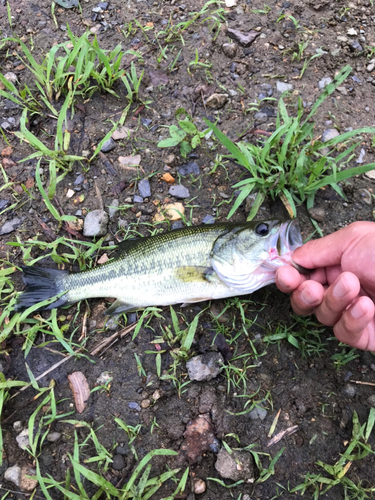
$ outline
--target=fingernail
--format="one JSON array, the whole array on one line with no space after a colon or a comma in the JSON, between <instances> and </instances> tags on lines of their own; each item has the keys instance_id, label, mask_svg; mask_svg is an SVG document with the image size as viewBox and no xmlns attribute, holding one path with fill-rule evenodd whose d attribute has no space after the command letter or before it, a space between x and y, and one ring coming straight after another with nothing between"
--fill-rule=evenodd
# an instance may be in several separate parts
<instances>
[{"instance_id":1,"label":"fingernail","mask_svg":"<svg viewBox=\"0 0 375 500\"><path fill-rule=\"evenodd\" d=\"M333 289L333 295L337 298L343 298L348 292L348 290L342 282L340 279L336 284Z\"/></svg>"},{"instance_id":2,"label":"fingernail","mask_svg":"<svg viewBox=\"0 0 375 500\"><path fill-rule=\"evenodd\" d=\"M301 292L300 296L301 298L306 304L307 305L311 306L316 304L316 298L313 296L311 294L308 290L308 288L304 288Z\"/></svg>"},{"instance_id":3,"label":"fingernail","mask_svg":"<svg viewBox=\"0 0 375 500\"><path fill-rule=\"evenodd\" d=\"M359 319L366 314L366 312L363 307L361 303L362 302L357 302L351 309L350 311L352 316L356 319Z\"/></svg>"}]
</instances>

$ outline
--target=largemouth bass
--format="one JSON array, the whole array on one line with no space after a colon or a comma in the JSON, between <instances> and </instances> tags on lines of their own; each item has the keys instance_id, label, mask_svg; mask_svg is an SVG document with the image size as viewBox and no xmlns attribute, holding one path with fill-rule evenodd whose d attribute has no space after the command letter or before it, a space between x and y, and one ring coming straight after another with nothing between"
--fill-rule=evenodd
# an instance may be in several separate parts
<instances>
[{"instance_id":1,"label":"largemouth bass","mask_svg":"<svg viewBox=\"0 0 375 500\"><path fill-rule=\"evenodd\" d=\"M291 256L294 250L302 244L300 229L297 221L283 222L271 220L240 223L222 223L183 228L154 236L125 241L120 244L118 253L113 261L95 269L77 273L31 266L23 266L23 279L26 286L25 290L19 297L15 310L23 310L37 303L66 292L43 309L50 309L74 303L87 298L113 297L117 299L105 314L116 314L133 311L145 307L197 302L247 294L274 282L276 269L285 264L293 264Z\"/></svg>"}]
</instances>

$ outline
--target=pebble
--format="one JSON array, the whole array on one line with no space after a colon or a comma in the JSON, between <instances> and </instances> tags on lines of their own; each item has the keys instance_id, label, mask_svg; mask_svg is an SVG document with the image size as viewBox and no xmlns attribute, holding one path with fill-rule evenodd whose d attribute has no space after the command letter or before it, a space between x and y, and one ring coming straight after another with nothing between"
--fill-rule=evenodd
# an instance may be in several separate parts
<instances>
[{"instance_id":1,"label":"pebble","mask_svg":"<svg viewBox=\"0 0 375 500\"><path fill-rule=\"evenodd\" d=\"M124 456L128 455L130 449L124 446L117 446L114 451L115 453L115 454Z\"/></svg>"},{"instance_id":2,"label":"pebble","mask_svg":"<svg viewBox=\"0 0 375 500\"><path fill-rule=\"evenodd\" d=\"M151 402L149 399L144 399L141 403L141 408L144 409L148 408L150 406Z\"/></svg>"},{"instance_id":3,"label":"pebble","mask_svg":"<svg viewBox=\"0 0 375 500\"><path fill-rule=\"evenodd\" d=\"M99 386L107 384L107 383L113 379L113 378L108 371L103 371L96 380L95 383Z\"/></svg>"},{"instance_id":4,"label":"pebble","mask_svg":"<svg viewBox=\"0 0 375 500\"><path fill-rule=\"evenodd\" d=\"M356 388L354 385L350 384L346 384L342 390L343 394L349 398L353 398L355 396L356 392Z\"/></svg>"},{"instance_id":5,"label":"pebble","mask_svg":"<svg viewBox=\"0 0 375 500\"><path fill-rule=\"evenodd\" d=\"M252 483L255 478L255 468L251 453L244 451L238 451L232 450L232 455L224 448L222 448L219 453L215 465L217 471L221 477L237 481L243 480L248 483Z\"/></svg>"},{"instance_id":6,"label":"pebble","mask_svg":"<svg viewBox=\"0 0 375 500\"><path fill-rule=\"evenodd\" d=\"M313 207L308 210L310 217L318 222L322 222L325 220L326 216L324 209L317 207Z\"/></svg>"},{"instance_id":7,"label":"pebble","mask_svg":"<svg viewBox=\"0 0 375 500\"><path fill-rule=\"evenodd\" d=\"M49 441L51 443L57 442L61 437L62 434L58 432L50 432L47 436L47 441Z\"/></svg>"},{"instance_id":8,"label":"pebble","mask_svg":"<svg viewBox=\"0 0 375 500\"><path fill-rule=\"evenodd\" d=\"M375 407L375 394L368 397L367 401L369 405L369 406L374 407Z\"/></svg>"},{"instance_id":9,"label":"pebble","mask_svg":"<svg viewBox=\"0 0 375 500\"><path fill-rule=\"evenodd\" d=\"M258 419L262 421L266 418L268 412L264 408L256 407L248 413L251 420L258 420Z\"/></svg>"},{"instance_id":10,"label":"pebble","mask_svg":"<svg viewBox=\"0 0 375 500\"><path fill-rule=\"evenodd\" d=\"M190 162L186 164L180 167L179 167L178 171L180 175L185 176L193 174L194 175L200 175L201 171L199 165L195 162Z\"/></svg>"},{"instance_id":11,"label":"pebble","mask_svg":"<svg viewBox=\"0 0 375 500\"><path fill-rule=\"evenodd\" d=\"M24 429L21 433L16 436L16 440L17 442L19 447L23 450L24 450L30 445L29 438L29 433L28 429Z\"/></svg>"},{"instance_id":12,"label":"pebble","mask_svg":"<svg viewBox=\"0 0 375 500\"><path fill-rule=\"evenodd\" d=\"M38 481L34 479L27 478L26 476L35 476L36 472L35 470L27 466L22 466L22 468L17 465L14 465L6 470L4 474L4 479L11 482L25 492L31 492L38 486Z\"/></svg>"},{"instance_id":13,"label":"pebble","mask_svg":"<svg viewBox=\"0 0 375 500\"><path fill-rule=\"evenodd\" d=\"M115 215L118 210L119 205L119 201L118 199L114 199L111 203L109 207L108 208L109 214L109 218L112 219Z\"/></svg>"},{"instance_id":14,"label":"pebble","mask_svg":"<svg viewBox=\"0 0 375 500\"><path fill-rule=\"evenodd\" d=\"M277 81L276 84L276 90L281 93L288 91L292 91L293 89L293 85L291 84L286 83L279 81Z\"/></svg>"},{"instance_id":15,"label":"pebble","mask_svg":"<svg viewBox=\"0 0 375 500\"><path fill-rule=\"evenodd\" d=\"M147 127L150 125L151 125L152 121L151 119L143 118L141 118L141 124Z\"/></svg>"},{"instance_id":16,"label":"pebble","mask_svg":"<svg viewBox=\"0 0 375 500\"><path fill-rule=\"evenodd\" d=\"M18 487L20 486L21 476L21 469L19 466L15 465L6 470L4 474L4 479L14 484Z\"/></svg>"},{"instance_id":17,"label":"pebble","mask_svg":"<svg viewBox=\"0 0 375 500\"><path fill-rule=\"evenodd\" d=\"M98 209L100 210L94 210L88 213L84 221L84 225L83 232L84 236L92 237L99 236L104 236L107 232L107 228L109 220L108 214L104 210Z\"/></svg>"},{"instance_id":18,"label":"pebble","mask_svg":"<svg viewBox=\"0 0 375 500\"><path fill-rule=\"evenodd\" d=\"M202 223L207 224L211 224L215 223L215 218L211 215L207 214L202 220Z\"/></svg>"},{"instance_id":19,"label":"pebble","mask_svg":"<svg viewBox=\"0 0 375 500\"><path fill-rule=\"evenodd\" d=\"M357 164L361 164L364 163L364 157L366 152L364 148L361 148L361 150L359 156L356 161Z\"/></svg>"},{"instance_id":20,"label":"pebble","mask_svg":"<svg viewBox=\"0 0 375 500\"><path fill-rule=\"evenodd\" d=\"M357 41L353 41L349 46L349 47L352 52L359 51L359 52L363 52L363 48L359 42Z\"/></svg>"},{"instance_id":21,"label":"pebble","mask_svg":"<svg viewBox=\"0 0 375 500\"><path fill-rule=\"evenodd\" d=\"M184 227L184 224L180 221L173 221L171 225L171 229L176 230L174 229L179 229Z\"/></svg>"},{"instance_id":22,"label":"pebble","mask_svg":"<svg viewBox=\"0 0 375 500\"><path fill-rule=\"evenodd\" d=\"M372 72L374 70L375 66L375 60L372 60L370 63L366 68L368 72Z\"/></svg>"},{"instance_id":23,"label":"pebble","mask_svg":"<svg viewBox=\"0 0 375 500\"><path fill-rule=\"evenodd\" d=\"M0 227L0 236L6 234L8 234L14 231L21 225L24 220L24 218L15 217L9 221L8 221Z\"/></svg>"},{"instance_id":24,"label":"pebble","mask_svg":"<svg viewBox=\"0 0 375 500\"><path fill-rule=\"evenodd\" d=\"M142 198L146 198L151 196L151 192L149 180L146 178L141 180L138 183L138 188L140 195Z\"/></svg>"},{"instance_id":25,"label":"pebble","mask_svg":"<svg viewBox=\"0 0 375 500\"><path fill-rule=\"evenodd\" d=\"M6 207L10 205L10 201L8 200L0 200L0 211L1 211L6 208Z\"/></svg>"},{"instance_id":26,"label":"pebble","mask_svg":"<svg viewBox=\"0 0 375 500\"><path fill-rule=\"evenodd\" d=\"M369 206L372 206L372 194L366 189L361 189L360 193L364 203Z\"/></svg>"},{"instance_id":27,"label":"pebble","mask_svg":"<svg viewBox=\"0 0 375 500\"><path fill-rule=\"evenodd\" d=\"M354 36L358 35L358 33L354 28L350 28L347 32L348 35L350 36Z\"/></svg>"},{"instance_id":28,"label":"pebble","mask_svg":"<svg viewBox=\"0 0 375 500\"><path fill-rule=\"evenodd\" d=\"M79 174L76 179L75 179L73 184L75 185L73 186L78 186L82 184L84 182L85 178L83 174Z\"/></svg>"},{"instance_id":29,"label":"pebble","mask_svg":"<svg viewBox=\"0 0 375 500\"><path fill-rule=\"evenodd\" d=\"M113 469L118 471L123 469L126 466L125 461L122 455L118 454L117 455L113 455L113 460L112 467Z\"/></svg>"},{"instance_id":30,"label":"pebble","mask_svg":"<svg viewBox=\"0 0 375 500\"><path fill-rule=\"evenodd\" d=\"M339 88L338 86L336 90L341 94L345 96L348 95L348 92L345 87L341 86Z\"/></svg>"},{"instance_id":31,"label":"pebble","mask_svg":"<svg viewBox=\"0 0 375 500\"><path fill-rule=\"evenodd\" d=\"M18 79L15 73L11 72L6 72L8 73L4 74L4 78L14 84L17 83Z\"/></svg>"},{"instance_id":32,"label":"pebble","mask_svg":"<svg viewBox=\"0 0 375 500\"><path fill-rule=\"evenodd\" d=\"M234 43L224 43L222 46L223 53L228 57L233 58L236 56L237 50L237 45Z\"/></svg>"},{"instance_id":33,"label":"pebble","mask_svg":"<svg viewBox=\"0 0 375 500\"><path fill-rule=\"evenodd\" d=\"M206 490L206 485L205 481L199 478L194 478L194 493L198 495L204 493Z\"/></svg>"},{"instance_id":34,"label":"pebble","mask_svg":"<svg viewBox=\"0 0 375 500\"><path fill-rule=\"evenodd\" d=\"M248 47L260 34L260 32L254 31L246 32L246 33L239 30L228 28L227 31L228 36L239 43L244 47Z\"/></svg>"},{"instance_id":35,"label":"pebble","mask_svg":"<svg viewBox=\"0 0 375 500\"><path fill-rule=\"evenodd\" d=\"M190 196L189 190L184 186L180 185L173 185L175 186L171 186L169 190L169 194L175 197L183 199L191 197Z\"/></svg>"},{"instance_id":36,"label":"pebble","mask_svg":"<svg viewBox=\"0 0 375 500\"><path fill-rule=\"evenodd\" d=\"M116 331L118 327L118 321L115 316L113 319L111 316L106 323L106 329L112 331Z\"/></svg>"},{"instance_id":37,"label":"pebble","mask_svg":"<svg viewBox=\"0 0 375 500\"><path fill-rule=\"evenodd\" d=\"M221 94L215 93L206 99L206 107L213 109L219 109L223 107L226 103L228 100L228 94Z\"/></svg>"},{"instance_id":38,"label":"pebble","mask_svg":"<svg viewBox=\"0 0 375 500\"><path fill-rule=\"evenodd\" d=\"M13 429L18 433L22 431L23 430L23 426L21 421L15 421L13 424Z\"/></svg>"},{"instance_id":39,"label":"pebble","mask_svg":"<svg viewBox=\"0 0 375 500\"><path fill-rule=\"evenodd\" d=\"M110 151L114 149L116 146L116 142L111 138L109 139L103 143L102 148L101 146L101 151L105 153Z\"/></svg>"},{"instance_id":40,"label":"pebble","mask_svg":"<svg viewBox=\"0 0 375 500\"><path fill-rule=\"evenodd\" d=\"M322 142L326 142L340 135L337 129L327 129L323 132L322 137Z\"/></svg>"},{"instance_id":41,"label":"pebble","mask_svg":"<svg viewBox=\"0 0 375 500\"><path fill-rule=\"evenodd\" d=\"M128 405L129 408L137 411L141 411L141 407L140 406L137 402L129 402Z\"/></svg>"},{"instance_id":42,"label":"pebble","mask_svg":"<svg viewBox=\"0 0 375 500\"><path fill-rule=\"evenodd\" d=\"M219 374L221 367L224 363L224 359L220 353L213 352L209 352L204 354L196 356L190 359L186 364L190 380L203 381L208 381L214 378Z\"/></svg>"},{"instance_id":43,"label":"pebble","mask_svg":"<svg viewBox=\"0 0 375 500\"><path fill-rule=\"evenodd\" d=\"M133 202L136 203L141 203L143 202L143 198L141 196L135 195L133 198Z\"/></svg>"},{"instance_id":44,"label":"pebble","mask_svg":"<svg viewBox=\"0 0 375 500\"><path fill-rule=\"evenodd\" d=\"M318 86L320 90L322 90L333 81L332 80L330 77L324 77L318 82Z\"/></svg>"},{"instance_id":45,"label":"pebble","mask_svg":"<svg viewBox=\"0 0 375 500\"><path fill-rule=\"evenodd\" d=\"M229 89L228 92L231 97L233 97L239 94L238 93L238 92L232 89Z\"/></svg>"}]
</instances>

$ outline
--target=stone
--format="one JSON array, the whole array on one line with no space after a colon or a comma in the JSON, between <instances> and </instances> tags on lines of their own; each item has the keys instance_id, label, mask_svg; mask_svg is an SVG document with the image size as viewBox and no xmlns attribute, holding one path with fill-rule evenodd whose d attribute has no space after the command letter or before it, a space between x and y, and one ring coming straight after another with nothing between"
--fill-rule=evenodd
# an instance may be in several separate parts
<instances>
[{"instance_id":1,"label":"stone","mask_svg":"<svg viewBox=\"0 0 375 500\"><path fill-rule=\"evenodd\" d=\"M263 421L266 417L268 412L264 408L256 407L248 413L249 417L252 420L259 420Z\"/></svg>"},{"instance_id":2,"label":"stone","mask_svg":"<svg viewBox=\"0 0 375 500\"><path fill-rule=\"evenodd\" d=\"M231 97L237 96L238 94L238 92L232 89L229 89L228 92Z\"/></svg>"},{"instance_id":3,"label":"stone","mask_svg":"<svg viewBox=\"0 0 375 500\"><path fill-rule=\"evenodd\" d=\"M75 179L73 184L75 185L73 186L78 186L82 184L83 184L83 183L85 179L84 175L83 174L79 174L76 179Z\"/></svg>"},{"instance_id":4,"label":"stone","mask_svg":"<svg viewBox=\"0 0 375 500\"><path fill-rule=\"evenodd\" d=\"M129 156L120 156L118 159L120 166L121 167L125 169L135 169L134 167L140 166L139 165L141 161L141 156L139 155L131 155Z\"/></svg>"},{"instance_id":5,"label":"stone","mask_svg":"<svg viewBox=\"0 0 375 500\"><path fill-rule=\"evenodd\" d=\"M322 137L322 142L326 142L340 135L337 129L327 129L323 132Z\"/></svg>"},{"instance_id":6,"label":"stone","mask_svg":"<svg viewBox=\"0 0 375 500\"><path fill-rule=\"evenodd\" d=\"M184 186L180 185L173 185L175 186L171 186L169 190L169 194L175 197L183 199L191 197L190 196L189 190Z\"/></svg>"},{"instance_id":7,"label":"stone","mask_svg":"<svg viewBox=\"0 0 375 500\"><path fill-rule=\"evenodd\" d=\"M202 223L205 224L211 224L215 223L215 218L211 215L207 214L202 220Z\"/></svg>"},{"instance_id":8,"label":"stone","mask_svg":"<svg viewBox=\"0 0 375 500\"><path fill-rule=\"evenodd\" d=\"M30 467L25 465L26 466L22 466L21 471L20 483L19 486L22 491L27 492L31 492L38 486L38 482L36 479L32 479L26 476L35 476L36 474L36 470Z\"/></svg>"},{"instance_id":9,"label":"stone","mask_svg":"<svg viewBox=\"0 0 375 500\"><path fill-rule=\"evenodd\" d=\"M361 164L364 163L364 157L366 152L364 148L361 148L359 156L356 161L357 164Z\"/></svg>"},{"instance_id":10,"label":"stone","mask_svg":"<svg viewBox=\"0 0 375 500\"><path fill-rule=\"evenodd\" d=\"M24 219L24 218L15 217L9 221L8 221L0 227L0 236L6 234L8 234L14 231L23 223Z\"/></svg>"},{"instance_id":11,"label":"stone","mask_svg":"<svg viewBox=\"0 0 375 500\"><path fill-rule=\"evenodd\" d=\"M149 180L146 178L141 180L138 183L138 189L141 197L143 198L147 198L151 196L151 192Z\"/></svg>"},{"instance_id":12,"label":"stone","mask_svg":"<svg viewBox=\"0 0 375 500\"><path fill-rule=\"evenodd\" d=\"M113 469L118 471L123 469L126 466L125 461L122 455L120 454L116 454L118 455L113 455L113 460L112 467Z\"/></svg>"},{"instance_id":13,"label":"stone","mask_svg":"<svg viewBox=\"0 0 375 500\"><path fill-rule=\"evenodd\" d=\"M142 399L141 405L140 405L142 409L146 409L147 408L151 405L151 401L148 399L144 399L143 401Z\"/></svg>"},{"instance_id":14,"label":"stone","mask_svg":"<svg viewBox=\"0 0 375 500\"><path fill-rule=\"evenodd\" d=\"M186 364L190 380L203 381L208 381L214 378L219 374L221 367L224 363L224 359L220 353L213 352L209 352L204 354L196 356L190 359Z\"/></svg>"},{"instance_id":15,"label":"stone","mask_svg":"<svg viewBox=\"0 0 375 500\"><path fill-rule=\"evenodd\" d=\"M360 192L361 197L362 197L364 203L369 206L372 206L373 198L373 197L370 191L366 189L361 189Z\"/></svg>"},{"instance_id":16,"label":"stone","mask_svg":"<svg viewBox=\"0 0 375 500\"><path fill-rule=\"evenodd\" d=\"M354 385L350 384L346 384L343 389L342 391L345 396L349 398L354 398L354 397L356 393L356 388Z\"/></svg>"},{"instance_id":17,"label":"stone","mask_svg":"<svg viewBox=\"0 0 375 500\"><path fill-rule=\"evenodd\" d=\"M130 137L133 132L134 134L134 130L124 126L123 126L118 129L114 131L112 135L112 139L115 141L123 139L126 139Z\"/></svg>"},{"instance_id":18,"label":"stone","mask_svg":"<svg viewBox=\"0 0 375 500\"><path fill-rule=\"evenodd\" d=\"M201 171L199 165L195 162L190 162L186 164L180 167L179 167L178 171L181 176L194 175L200 175Z\"/></svg>"},{"instance_id":19,"label":"stone","mask_svg":"<svg viewBox=\"0 0 375 500\"><path fill-rule=\"evenodd\" d=\"M15 465L5 470L4 479L7 481L11 482L17 486L18 487L20 486L21 474L21 469L19 466Z\"/></svg>"},{"instance_id":20,"label":"stone","mask_svg":"<svg viewBox=\"0 0 375 500\"><path fill-rule=\"evenodd\" d=\"M12 72L8 72L4 74L4 78L14 84L17 83L18 79L16 74Z\"/></svg>"},{"instance_id":21,"label":"stone","mask_svg":"<svg viewBox=\"0 0 375 500\"><path fill-rule=\"evenodd\" d=\"M105 371L103 372L102 372L96 380L95 383L99 386L108 384L113 378L110 374L109 372Z\"/></svg>"},{"instance_id":22,"label":"stone","mask_svg":"<svg viewBox=\"0 0 375 500\"><path fill-rule=\"evenodd\" d=\"M247 47L254 42L254 41L260 34L260 32L254 31L252 30L248 32L243 32L239 30L228 28L227 31L228 36L239 43L244 47Z\"/></svg>"},{"instance_id":23,"label":"stone","mask_svg":"<svg viewBox=\"0 0 375 500\"><path fill-rule=\"evenodd\" d=\"M349 30L348 28L347 34L350 36L357 36L358 34L358 33L354 28L350 28Z\"/></svg>"},{"instance_id":24,"label":"stone","mask_svg":"<svg viewBox=\"0 0 375 500\"><path fill-rule=\"evenodd\" d=\"M359 42L357 41L352 41L354 42L350 43L349 47L352 52L363 52L363 48Z\"/></svg>"},{"instance_id":25,"label":"stone","mask_svg":"<svg viewBox=\"0 0 375 500\"><path fill-rule=\"evenodd\" d=\"M321 91L322 90L333 81L332 80L330 77L323 77L318 83L318 87Z\"/></svg>"},{"instance_id":26,"label":"stone","mask_svg":"<svg viewBox=\"0 0 375 500\"><path fill-rule=\"evenodd\" d=\"M322 208L317 207L313 207L308 210L310 217L318 222L322 222L325 220L326 216L325 210Z\"/></svg>"},{"instance_id":27,"label":"stone","mask_svg":"<svg viewBox=\"0 0 375 500\"><path fill-rule=\"evenodd\" d=\"M204 493L206 490L206 485L205 481L199 478L194 478L194 493L198 495Z\"/></svg>"},{"instance_id":28,"label":"stone","mask_svg":"<svg viewBox=\"0 0 375 500\"><path fill-rule=\"evenodd\" d=\"M294 90L293 89L293 85L284 82L278 81L276 83L276 90L281 93Z\"/></svg>"},{"instance_id":29,"label":"stone","mask_svg":"<svg viewBox=\"0 0 375 500\"><path fill-rule=\"evenodd\" d=\"M228 99L228 94L221 94L215 93L206 99L206 107L213 109L219 109L221 108L227 103Z\"/></svg>"},{"instance_id":30,"label":"stone","mask_svg":"<svg viewBox=\"0 0 375 500\"><path fill-rule=\"evenodd\" d=\"M237 0L225 0L225 5L227 8L231 8L237 6Z\"/></svg>"},{"instance_id":31,"label":"stone","mask_svg":"<svg viewBox=\"0 0 375 500\"><path fill-rule=\"evenodd\" d=\"M16 440L17 442L19 447L23 450L24 450L30 445L29 438L29 433L28 429L24 429L21 433L16 436Z\"/></svg>"},{"instance_id":32,"label":"stone","mask_svg":"<svg viewBox=\"0 0 375 500\"><path fill-rule=\"evenodd\" d=\"M341 94L345 96L348 95L348 92L346 88L342 86L339 87L338 86L336 90Z\"/></svg>"},{"instance_id":33,"label":"stone","mask_svg":"<svg viewBox=\"0 0 375 500\"><path fill-rule=\"evenodd\" d=\"M118 210L119 205L119 201L118 199L114 199L111 203L108 208L109 214L109 218L112 219L115 215Z\"/></svg>"},{"instance_id":34,"label":"stone","mask_svg":"<svg viewBox=\"0 0 375 500\"><path fill-rule=\"evenodd\" d=\"M58 432L50 432L47 436L47 441L49 441L51 443L57 442L61 437L62 434Z\"/></svg>"},{"instance_id":35,"label":"stone","mask_svg":"<svg viewBox=\"0 0 375 500\"><path fill-rule=\"evenodd\" d=\"M375 408L375 394L374 394L370 396L369 396L367 400L368 405Z\"/></svg>"},{"instance_id":36,"label":"stone","mask_svg":"<svg viewBox=\"0 0 375 500\"><path fill-rule=\"evenodd\" d=\"M133 202L136 203L141 203L143 202L143 198L141 196L135 195L133 198Z\"/></svg>"},{"instance_id":37,"label":"stone","mask_svg":"<svg viewBox=\"0 0 375 500\"><path fill-rule=\"evenodd\" d=\"M237 44L233 43L224 43L222 46L222 50L225 55L230 58L234 58L236 56L237 50Z\"/></svg>"},{"instance_id":38,"label":"stone","mask_svg":"<svg viewBox=\"0 0 375 500\"><path fill-rule=\"evenodd\" d=\"M375 60L372 60L368 66L367 65L366 69L368 72L372 72L374 70L375 66Z\"/></svg>"},{"instance_id":39,"label":"stone","mask_svg":"<svg viewBox=\"0 0 375 500\"><path fill-rule=\"evenodd\" d=\"M23 426L21 421L15 421L13 424L13 429L18 433L22 431L23 430Z\"/></svg>"},{"instance_id":40,"label":"stone","mask_svg":"<svg viewBox=\"0 0 375 500\"><path fill-rule=\"evenodd\" d=\"M98 209L99 210L94 210L88 213L84 221L84 225L83 232L84 236L92 237L103 236L107 233L107 229L109 220L108 214L104 210Z\"/></svg>"},{"instance_id":41,"label":"stone","mask_svg":"<svg viewBox=\"0 0 375 500\"><path fill-rule=\"evenodd\" d=\"M116 145L115 141L111 138L104 142L101 148L101 151L105 153L110 151L114 149L116 146Z\"/></svg>"},{"instance_id":42,"label":"stone","mask_svg":"<svg viewBox=\"0 0 375 500\"><path fill-rule=\"evenodd\" d=\"M215 464L215 468L221 477L237 481L243 480L247 483L253 483L255 479L255 468L251 453L244 451L238 451L232 450L232 455L224 448L222 448L219 453Z\"/></svg>"},{"instance_id":43,"label":"stone","mask_svg":"<svg viewBox=\"0 0 375 500\"><path fill-rule=\"evenodd\" d=\"M129 408L133 410L140 411L141 411L141 409L140 405L136 402L129 402L128 405Z\"/></svg>"}]
</instances>

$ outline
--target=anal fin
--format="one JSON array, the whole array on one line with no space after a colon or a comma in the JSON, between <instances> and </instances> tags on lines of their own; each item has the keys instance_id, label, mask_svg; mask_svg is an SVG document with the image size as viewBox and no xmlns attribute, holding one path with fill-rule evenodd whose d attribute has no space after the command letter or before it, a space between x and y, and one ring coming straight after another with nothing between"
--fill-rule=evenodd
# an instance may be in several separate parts
<instances>
[{"instance_id":1,"label":"anal fin","mask_svg":"<svg viewBox=\"0 0 375 500\"><path fill-rule=\"evenodd\" d=\"M121 300L117 300L106 310L105 315L117 315L122 313L131 312L136 310L140 307L137 307L132 304L125 303L120 301Z\"/></svg>"}]
</instances>

